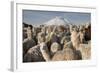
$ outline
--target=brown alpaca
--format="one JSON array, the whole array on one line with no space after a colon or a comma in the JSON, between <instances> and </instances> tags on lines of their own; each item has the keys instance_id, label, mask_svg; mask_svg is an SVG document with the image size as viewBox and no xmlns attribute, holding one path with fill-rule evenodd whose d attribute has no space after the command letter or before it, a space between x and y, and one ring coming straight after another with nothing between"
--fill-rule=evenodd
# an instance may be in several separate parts
<instances>
[{"instance_id":1,"label":"brown alpaca","mask_svg":"<svg viewBox=\"0 0 100 73\"><path fill-rule=\"evenodd\" d=\"M40 42L45 42L45 33L41 32L39 33L38 34L38 44L42 43Z\"/></svg>"},{"instance_id":2,"label":"brown alpaca","mask_svg":"<svg viewBox=\"0 0 100 73\"><path fill-rule=\"evenodd\" d=\"M23 62L32 62L45 61L41 53L40 49L40 45L37 45L29 49L27 53L25 55L23 59Z\"/></svg>"},{"instance_id":3,"label":"brown alpaca","mask_svg":"<svg viewBox=\"0 0 100 73\"><path fill-rule=\"evenodd\" d=\"M27 29L27 38L23 40L23 57L25 55L30 48L36 45L36 43L32 38L32 27L28 26Z\"/></svg>"}]
</instances>

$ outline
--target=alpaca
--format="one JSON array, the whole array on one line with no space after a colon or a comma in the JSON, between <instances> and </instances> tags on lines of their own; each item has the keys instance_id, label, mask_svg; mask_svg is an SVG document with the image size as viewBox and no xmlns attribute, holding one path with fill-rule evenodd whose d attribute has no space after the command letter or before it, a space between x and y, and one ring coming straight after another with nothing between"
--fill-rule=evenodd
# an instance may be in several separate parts
<instances>
[{"instance_id":1,"label":"alpaca","mask_svg":"<svg viewBox=\"0 0 100 73\"><path fill-rule=\"evenodd\" d=\"M49 32L46 36L45 42L46 42L49 49L50 52L50 50L51 44L55 42L59 43L59 38L56 33L56 27L57 29L56 25L51 32L50 30L50 34Z\"/></svg>"},{"instance_id":2,"label":"alpaca","mask_svg":"<svg viewBox=\"0 0 100 73\"><path fill-rule=\"evenodd\" d=\"M87 41L91 40L91 25L89 23L87 26L86 24L85 31L85 40Z\"/></svg>"},{"instance_id":3,"label":"alpaca","mask_svg":"<svg viewBox=\"0 0 100 73\"><path fill-rule=\"evenodd\" d=\"M40 44L41 45L41 43L45 42L45 34L43 32L38 33L38 45L31 48L30 48L26 55L25 55L24 59L27 62L27 61L30 62L30 61L44 61L45 57L43 58L41 52L44 53L43 55L44 56L44 55L48 57L47 55L44 54L49 53L48 51L47 45L45 43L44 46L42 47L42 50L39 49L41 48ZM43 51L42 50L45 50L46 51L46 53ZM41 57L41 58L40 57ZM40 59L39 59L40 58Z\"/></svg>"},{"instance_id":4,"label":"alpaca","mask_svg":"<svg viewBox=\"0 0 100 73\"><path fill-rule=\"evenodd\" d=\"M84 60L92 58L91 57L91 44L90 43L88 44L80 44L79 48L78 49L81 53L82 55L82 59Z\"/></svg>"},{"instance_id":5,"label":"alpaca","mask_svg":"<svg viewBox=\"0 0 100 73\"><path fill-rule=\"evenodd\" d=\"M45 44L46 43L41 43L40 46L40 50L43 56L46 61L56 61L69 60L76 60L76 57L74 51L71 49L60 50L56 52L53 50L53 52L55 52L52 58L50 54L51 53L49 53L47 48Z\"/></svg>"},{"instance_id":6,"label":"alpaca","mask_svg":"<svg viewBox=\"0 0 100 73\"><path fill-rule=\"evenodd\" d=\"M43 41L40 45L40 50L44 59L47 61L50 61L51 60L51 56L47 46Z\"/></svg>"},{"instance_id":7,"label":"alpaca","mask_svg":"<svg viewBox=\"0 0 100 73\"><path fill-rule=\"evenodd\" d=\"M84 39L85 34L81 31L79 32L80 36L80 43L84 43L85 41L85 37Z\"/></svg>"},{"instance_id":8,"label":"alpaca","mask_svg":"<svg viewBox=\"0 0 100 73\"><path fill-rule=\"evenodd\" d=\"M56 34L56 31L57 27L54 27L52 31L51 30L49 26L49 28L50 30L46 37L46 42L52 42L50 43L57 42L58 42L58 38Z\"/></svg>"},{"instance_id":9,"label":"alpaca","mask_svg":"<svg viewBox=\"0 0 100 73\"><path fill-rule=\"evenodd\" d=\"M29 49L27 53L25 55L23 59L23 62L34 62L45 61L40 51L40 45L37 45Z\"/></svg>"},{"instance_id":10,"label":"alpaca","mask_svg":"<svg viewBox=\"0 0 100 73\"><path fill-rule=\"evenodd\" d=\"M80 41L80 36L75 27L73 31L71 31L71 40L74 48L77 49L79 47Z\"/></svg>"},{"instance_id":11,"label":"alpaca","mask_svg":"<svg viewBox=\"0 0 100 73\"><path fill-rule=\"evenodd\" d=\"M58 51L59 50L61 50L61 46L56 42L54 42L53 44L52 42L51 48L52 49L50 49L52 53L54 53Z\"/></svg>"},{"instance_id":12,"label":"alpaca","mask_svg":"<svg viewBox=\"0 0 100 73\"><path fill-rule=\"evenodd\" d=\"M39 32L41 33L38 33L38 44L42 43L40 42L45 42L45 34L43 32Z\"/></svg>"},{"instance_id":13,"label":"alpaca","mask_svg":"<svg viewBox=\"0 0 100 73\"><path fill-rule=\"evenodd\" d=\"M81 60L82 58L81 52L75 49L74 48L72 42L67 40L68 39L63 39L66 41L68 41L64 43L63 48L63 49L67 50L65 49L69 49L73 50L73 51L75 54L75 59L77 60Z\"/></svg>"},{"instance_id":14,"label":"alpaca","mask_svg":"<svg viewBox=\"0 0 100 73\"><path fill-rule=\"evenodd\" d=\"M29 49L36 45L35 41L32 39L25 39L23 42L23 56L26 54Z\"/></svg>"},{"instance_id":15,"label":"alpaca","mask_svg":"<svg viewBox=\"0 0 100 73\"><path fill-rule=\"evenodd\" d=\"M75 54L72 49L69 48L69 49L56 52L52 59L52 61L57 61L70 60L76 60L75 55Z\"/></svg>"},{"instance_id":16,"label":"alpaca","mask_svg":"<svg viewBox=\"0 0 100 73\"><path fill-rule=\"evenodd\" d=\"M30 48L36 45L36 43L32 38L32 26L28 26L27 29L27 38L23 40L23 56L26 54L29 49Z\"/></svg>"},{"instance_id":17,"label":"alpaca","mask_svg":"<svg viewBox=\"0 0 100 73\"><path fill-rule=\"evenodd\" d=\"M76 50L76 51L80 52L80 53L82 57L82 59L90 59L91 55L91 44L84 44L83 40L84 42L84 32L79 33L81 32L76 32L76 30L75 30L71 32L71 39L73 46Z\"/></svg>"}]
</instances>

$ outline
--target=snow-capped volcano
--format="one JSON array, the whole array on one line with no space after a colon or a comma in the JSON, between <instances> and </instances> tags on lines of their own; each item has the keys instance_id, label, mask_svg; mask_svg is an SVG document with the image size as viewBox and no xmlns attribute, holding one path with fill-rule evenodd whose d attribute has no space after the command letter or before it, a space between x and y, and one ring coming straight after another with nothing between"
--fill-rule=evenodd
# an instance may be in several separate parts
<instances>
[{"instance_id":1,"label":"snow-capped volcano","mask_svg":"<svg viewBox=\"0 0 100 73\"><path fill-rule=\"evenodd\" d=\"M57 26L62 25L68 25L70 22L66 19L60 17L56 17L52 19L47 22L43 23L48 26L49 25L59 25Z\"/></svg>"}]
</instances>

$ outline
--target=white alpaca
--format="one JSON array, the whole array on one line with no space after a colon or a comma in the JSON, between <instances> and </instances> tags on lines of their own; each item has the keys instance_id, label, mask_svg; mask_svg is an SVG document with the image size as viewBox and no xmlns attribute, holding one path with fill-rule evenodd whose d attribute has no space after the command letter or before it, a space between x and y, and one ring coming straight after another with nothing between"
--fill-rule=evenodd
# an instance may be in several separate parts
<instances>
[{"instance_id":1,"label":"white alpaca","mask_svg":"<svg viewBox=\"0 0 100 73\"><path fill-rule=\"evenodd\" d=\"M55 42L51 44L51 49L50 49L52 53L54 53L58 51L59 50L61 50L61 46L56 42Z\"/></svg>"}]
</instances>

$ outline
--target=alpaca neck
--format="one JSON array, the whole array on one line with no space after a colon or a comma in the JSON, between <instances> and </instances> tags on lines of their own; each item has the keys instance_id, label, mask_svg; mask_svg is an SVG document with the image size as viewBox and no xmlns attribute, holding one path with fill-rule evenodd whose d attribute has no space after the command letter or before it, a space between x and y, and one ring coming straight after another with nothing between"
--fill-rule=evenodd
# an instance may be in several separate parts
<instances>
[{"instance_id":1,"label":"alpaca neck","mask_svg":"<svg viewBox=\"0 0 100 73\"><path fill-rule=\"evenodd\" d=\"M51 60L50 57L50 55L47 47L44 43L40 45L40 50L43 56L43 57L46 61L50 61Z\"/></svg>"}]
</instances>

